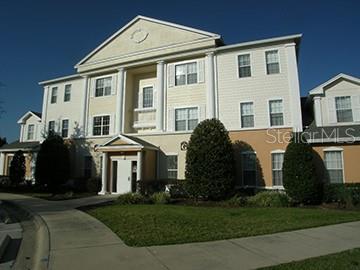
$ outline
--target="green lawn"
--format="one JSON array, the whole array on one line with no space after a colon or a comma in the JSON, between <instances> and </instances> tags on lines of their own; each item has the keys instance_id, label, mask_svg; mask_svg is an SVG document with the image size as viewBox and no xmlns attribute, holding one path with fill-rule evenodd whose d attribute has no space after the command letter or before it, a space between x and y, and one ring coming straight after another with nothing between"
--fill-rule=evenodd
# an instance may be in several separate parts
<instances>
[{"instance_id":1,"label":"green lawn","mask_svg":"<svg viewBox=\"0 0 360 270\"><path fill-rule=\"evenodd\" d=\"M145 246L171 244L217 240L273 233L345 222L360 220L360 211L348 211L321 209L279 208L236 208L202 207L171 205L117 205L116 204L87 210L87 212L101 221L114 231L127 244L131 246Z\"/></svg>"},{"instance_id":2,"label":"green lawn","mask_svg":"<svg viewBox=\"0 0 360 270\"><path fill-rule=\"evenodd\" d=\"M291 263L270 267L260 269L264 270L346 270L356 270L360 269L360 249L355 249L343 252L319 257Z\"/></svg>"}]
</instances>

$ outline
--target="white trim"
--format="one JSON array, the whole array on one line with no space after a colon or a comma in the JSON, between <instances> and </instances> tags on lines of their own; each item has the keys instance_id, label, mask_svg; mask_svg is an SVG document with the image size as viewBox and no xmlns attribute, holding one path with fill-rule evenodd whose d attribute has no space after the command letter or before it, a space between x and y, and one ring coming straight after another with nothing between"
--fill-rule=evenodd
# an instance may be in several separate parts
<instances>
[{"instance_id":1,"label":"white trim","mask_svg":"<svg viewBox=\"0 0 360 270\"><path fill-rule=\"evenodd\" d=\"M282 149L275 149L277 150L273 150L269 153L274 154L285 153L286 151Z\"/></svg>"},{"instance_id":2,"label":"white trim","mask_svg":"<svg viewBox=\"0 0 360 270\"><path fill-rule=\"evenodd\" d=\"M136 109L140 109L144 111L144 110L148 109L152 110L156 110L155 104L154 103L155 99L155 95L154 95L156 90L155 87L154 83L152 84L147 84L143 86L141 86L141 90L139 86L139 90L142 91L142 106L143 107L139 108ZM152 95L153 93L152 100L152 106L150 107L144 107L143 101L144 95L144 88L152 88Z\"/></svg>"},{"instance_id":3,"label":"white trim","mask_svg":"<svg viewBox=\"0 0 360 270\"><path fill-rule=\"evenodd\" d=\"M333 77L327 81L309 91L309 95L323 95L324 93L324 88L328 85L340 79L345 79L355 83L360 84L360 79L356 77L355 77L342 73L339 74Z\"/></svg>"},{"instance_id":4,"label":"white trim","mask_svg":"<svg viewBox=\"0 0 360 270\"><path fill-rule=\"evenodd\" d=\"M267 103L268 119L268 128L281 128L285 127L285 120L284 105L284 99L279 97L280 98L275 97L273 98L267 99ZM270 106L270 102L273 101L277 101L280 100L282 101L282 107L283 121L283 125L278 125L272 126L271 123Z\"/></svg>"},{"instance_id":5,"label":"white trim","mask_svg":"<svg viewBox=\"0 0 360 270\"><path fill-rule=\"evenodd\" d=\"M248 50L243 52L235 54L236 62L236 78L240 80L244 80L249 79L253 77L253 68L252 70L253 64L253 51L248 51ZM240 77L239 68L240 68L238 59L240 55L241 56L243 55L249 55L250 59L250 76L246 77Z\"/></svg>"},{"instance_id":6,"label":"white trim","mask_svg":"<svg viewBox=\"0 0 360 270\"><path fill-rule=\"evenodd\" d=\"M341 156L342 168L342 177L343 183L346 183L345 176L345 168L344 164L343 149L338 147L329 147L324 149L323 148L324 156L324 161L326 170L328 170L327 166L326 168L325 153L328 152L340 152ZM329 180L330 182L330 179Z\"/></svg>"},{"instance_id":7,"label":"white trim","mask_svg":"<svg viewBox=\"0 0 360 270\"><path fill-rule=\"evenodd\" d=\"M73 74L75 75L71 75L60 77L53 79L48 80L39 82L38 84L41 85L45 85L55 83L60 83L62 81L66 81L70 79L82 78L81 77L83 76L79 74Z\"/></svg>"},{"instance_id":8,"label":"white trim","mask_svg":"<svg viewBox=\"0 0 360 270\"><path fill-rule=\"evenodd\" d=\"M24 118L26 118L30 115L35 117L40 121L41 121L41 117L40 117L31 111L26 112L21 118L20 116L20 119L16 122L19 124L23 124L21 123L25 124L25 121L28 120Z\"/></svg>"},{"instance_id":9,"label":"white trim","mask_svg":"<svg viewBox=\"0 0 360 270\"><path fill-rule=\"evenodd\" d=\"M155 107L151 107L151 108L149 107L147 108L136 108L135 107L134 112L149 112L156 111L156 108Z\"/></svg>"},{"instance_id":10,"label":"white trim","mask_svg":"<svg viewBox=\"0 0 360 270\"><path fill-rule=\"evenodd\" d=\"M92 118L90 118L92 126L91 124L91 128L90 133L91 134L93 138L100 138L108 136L112 136L111 133L112 118L112 114L95 114L97 115L93 115L89 116ZM109 116L109 134L103 135L95 135L93 134L94 126L94 118L97 117L103 117L105 116Z\"/></svg>"},{"instance_id":11,"label":"white trim","mask_svg":"<svg viewBox=\"0 0 360 270\"><path fill-rule=\"evenodd\" d=\"M343 148L337 147L328 147L322 150L325 152L336 151L343 151Z\"/></svg>"},{"instance_id":12,"label":"white trim","mask_svg":"<svg viewBox=\"0 0 360 270\"><path fill-rule=\"evenodd\" d=\"M280 52L281 48L279 47L275 47L273 48L269 48L264 50L265 67L265 76L272 75L278 75L282 74L281 62L282 62L280 55ZM271 51L277 51L278 59L279 68L279 72L277 73L268 74L267 69L267 64L266 53Z\"/></svg>"},{"instance_id":13,"label":"white trim","mask_svg":"<svg viewBox=\"0 0 360 270\"><path fill-rule=\"evenodd\" d=\"M172 88L183 87L200 84L198 79L199 71L199 60L203 59L205 59L201 57L194 59L181 61L179 62L172 62L168 64L174 64L174 84L172 87ZM185 75L185 84L180 85L176 85L176 66L183 65L191 64L195 62L196 66L197 82L188 84L187 79L187 72Z\"/></svg>"}]
</instances>

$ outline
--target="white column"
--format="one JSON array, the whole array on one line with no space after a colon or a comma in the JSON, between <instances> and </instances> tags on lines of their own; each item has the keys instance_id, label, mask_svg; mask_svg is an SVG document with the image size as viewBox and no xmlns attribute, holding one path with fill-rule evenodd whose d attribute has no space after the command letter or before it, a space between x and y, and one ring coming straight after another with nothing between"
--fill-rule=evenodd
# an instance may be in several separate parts
<instances>
[{"instance_id":1,"label":"white column","mask_svg":"<svg viewBox=\"0 0 360 270\"><path fill-rule=\"evenodd\" d=\"M288 73L288 82L290 94L290 102L291 116L293 131L298 132L302 132L302 116L301 109L300 92L298 74L297 62L296 49L295 43L291 43L285 45Z\"/></svg>"},{"instance_id":2,"label":"white column","mask_svg":"<svg viewBox=\"0 0 360 270\"><path fill-rule=\"evenodd\" d=\"M138 151L140 152L137 152L137 173L136 180L138 181L142 180L142 161L143 155L142 151Z\"/></svg>"},{"instance_id":3,"label":"white column","mask_svg":"<svg viewBox=\"0 0 360 270\"><path fill-rule=\"evenodd\" d=\"M118 73L117 89L116 104L116 109L115 122L116 120L115 129L115 134L119 134L122 133L123 110L124 88L125 72L125 68L119 68Z\"/></svg>"},{"instance_id":4,"label":"white column","mask_svg":"<svg viewBox=\"0 0 360 270\"><path fill-rule=\"evenodd\" d=\"M314 106L313 111L314 109L315 120L316 126L320 127L323 126L322 116L321 101L321 97L317 96L316 96L313 98L314 102Z\"/></svg>"},{"instance_id":5,"label":"white column","mask_svg":"<svg viewBox=\"0 0 360 270\"><path fill-rule=\"evenodd\" d=\"M4 167L5 157L5 153L1 152L3 153L0 153L0 175L4 175Z\"/></svg>"},{"instance_id":6,"label":"white column","mask_svg":"<svg viewBox=\"0 0 360 270\"><path fill-rule=\"evenodd\" d=\"M42 133L44 134L40 134L40 141L43 141L44 137L44 136L46 133L47 125L46 120L47 122L47 110L48 102L49 90L49 86L45 86L44 89L43 101L42 110L42 121L41 119L42 125Z\"/></svg>"},{"instance_id":7,"label":"white column","mask_svg":"<svg viewBox=\"0 0 360 270\"><path fill-rule=\"evenodd\" d=\"M106 194L106 185L107 181L108 161L108 155L107 153L103 153L102 156L102 187L100 193L99 191L99 195L103 195Z\"/></svg>"},{"instance_id":8,"label":"white column","mask_svg":"<svg viewBox=\"0 0 360 270\"><path fill-rule=\"evenodd\" d=\"M159 131L163 131L164 115L164 65L164 61L159 61L157 64L157 83L156 87L157 93L156 117L156 129Z\"/></svg>"},{"instance_id":9,"label":"white column","mask_svg":"<svg viewBox=\"0 0 360 270\"><path fill-rule=\"evenodd\" d=\"M79 135L82 137L86 136L87 132L87 116L88 98L88 86L89 78L88 76L84 76L83 97L82 104L82 108L81 112L80 121L79 125L80 133Z\"/></svg>"},{"instance_id":10,"label":"white column","mask_svg":"<svg viewBox=\"0 0 360 270\"><path fill-rule=\"evenodd\" d=\"M211 52L206 54L206 61L207 71L206 75L207 80L206 80L207 100L207 104L206 117L210 119L216 117L215 102L215 91L214 70L214 54L215 53Z\"/></svg>"}]
</instances>

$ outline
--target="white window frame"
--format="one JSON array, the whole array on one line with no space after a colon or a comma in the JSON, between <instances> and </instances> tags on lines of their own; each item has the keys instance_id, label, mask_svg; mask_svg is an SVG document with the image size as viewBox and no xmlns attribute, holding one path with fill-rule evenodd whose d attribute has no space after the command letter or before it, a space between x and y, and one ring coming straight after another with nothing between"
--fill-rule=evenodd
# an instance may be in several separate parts
<instances>
[{"instance_id":1,"label":"white window frame","mask_svg":"<svg viewBox=\"0 0 360 270\"><path fill-rule=\"evenodd\" d=\"M239 107L237 108L239 108L240 124L240 128L241 130L254 129L255 127L255 108L254 101L252 100L244 100L239 103ZM253 109L253 118L254 126L252 127L242 127L242 119L241 108L241 104L243 104L244 103L252 103Z\"/></svg>"},{"instance_id":2,"label":"white window frame","mask_svg":"<svg viewBox=\"0 0 360 270\"><path fill-rule=\"evenodd\" d=\"M61 137L64 138L69 138L70 123L70 122L68 118L65 118L61 120ZM67 121L66 120L68 121L67 136L65 137L63 137L63 121Z\"/></svg>"},{"instance_id":3,"label":"white window frame","mask_svg":"<svg viewBox=\"0 0 360 270\"><path fill-rule=\"evenodd\" d=\"M145 110L149 110L154 109L155 105L154 103L155 95L155 88L153 84L148 84L150 85L145 85L141 87L142 95L141 94L142 98L142 108L140 109ZM152 100L152 106L150 107L144 107L144 90L145 88L149 88L151 87L152 89L152 95L153 93Z\"/></svg>"},{"instance_id":4,"label":"white window frame","mask_svg":"<svg viewBox=\"0 0 360 270\"><path fill-rule=\"evenodd\" d=\"M255 170L254 168L255 174L255 185L245 185L244 179L244 166L243 159L244 161L244 156L250 154L254 154L257 160L257 155L256 151L243 151L245 152L241 152L241 168L242 180L242 187L256 187L258 186L257 179L258 174L257 169L257 163L255 160Z\"/></svg>"},{"instance_id":5,"label":"white window frame","mask_svg":"<svg viewBox=\"0 0 360 270\"><path fill-rule=\"evenodd\" d=\"M180 132L178 133L185 132L191 132L194 130L189 130L188 127L188 118L186 121L186 130L181 130L177 131L176 128L176 110L181 109L188 109L195 108L197 109L198 121L198 125L200 122L200 106L196 105L194 106L188 106L174 107L173 112L173 114L174 128L173 127L174 132Z\"/></svg>"},{"instance_id":6,"label":"white window frame","mask_svg":"<svg viewBox=\"0 0 360 270\"><path fill-rule=\"evenodd\" d=\"M253 77L253 73L252 66L253 64L252 57L253 59L252 54L251 52L243 52L241 53L236 55L236 61L237 73L236 77L239 79L245 79ZM249 55L250 59L250 66L249 64L250 70L250 76L244 77L240 77L240 73L239 71L240 67L239 62L239 56L243 56L241 55Z\"/></svg>"},{"instance_id":7,"label":"white window frame","mask_svg":"<svg viewBox=\"0 0 360 270\"><path fill-rule=\"evenodd\" d=\"M59 87L58 86L55 86L51 87L50 103L51 104L56 104L57 102L58 95L59 89ZM54 89L56 89L56 95L54 95ZM54 102L53 100L54 98Z\"/></svg>"},{"instance_id":8,"label":"white window frame","mask_svg":"<svg viewBox=\"0 0 360 270\"><path fill-rule=\"evenodd\" d=\"M280 52L280 48L269 48L264 51L265 65L265 75L278 75L282 73L281 64ZM267 69L267 64L266 53L271 51L277 51L278 53L279 72L280 73L274 73L268 74Z\"/></svg>"},{"instance_id":9,"label":"white window frame","mask_svg":"<svg viewBox=\"0 0 360 270\"><path fill-rule=\"evenodd\" d=\"M271 128L275 127L275 128L279 127L283 127L287 126L284 124L286 123L285 119L284 106L284 102L283 98L279 97L280 98L272 98L267 100L268 119L268 126ZM283 125L271 125L271 119L270 102L273 101L278 101L281 100L282 102L282 109L283 121Z\"/></svg>"},{"instance_id":10,"label":"white window frame","mask_svg":"<svg viewBox=\"0 0 360 270\"><path fill-rule=\"evenodd\" d=\"M63 101L66 102L70 102L71 100L72 84L66 84L64 87L64 97ZM67 92L66 94L67 86L69 86L69 98L70 99L66 100Z\"/></svg>"},{"instance_id":11,"label":"white window frame","mask_svg":"<svg viewBox=\"0 0 360 270\"><path fill-rule=\"evenodd\" d=\"M343 183L346 183L345 178L345 172L344 161L343 152L343 148L335 147L330 147L323 149L324 157L324 161L326 170L328 170L327 166L326 168L325 153L328 152L340 152L341 156L342 173L342 177ZM330 183L330 178L329 181Z\"/></svg>"},{"instance_id":12,"label":"white window frame","mask_svg":"<svg viewBox=\"0 0 360 270\"><path fill-rule=\"evenodd\" d=\"M112 116L109 114L101 114L99 115L94 115L92 116L92 120L91 133L93 137L106 137L111 135L111 131L112 125L111 127ZM102 135L103 131L103 121L102 119L101 128L101 135L94 135L94 125L95 119L93 118L98 117L106 117L104 116L109 116L109 134L104 135L103 133Z\"/></svg>"},{"instance_id":13,"label":"white window frame","mask_svg":"<svg viewBox=\"0 0 360 270\"><path fill-rule=\"evenodd\" d=\"M166 156L166 171L167 173L166 178L168 179L172 179L174 178L169 178L168 173L169 171L174 172L176 172L176 178L174 179L178 179L179 165L179 157L178 153L167 153L165 154ZM167 161L168 156L176 156L177 158L177 162L176 167L178 168L174 169L169 169L168 166L168 159Z\"/></svg>"},{"instance_id":14,"label":"white window frame","mask_svg":"<svg viewBox=\"0 0 360 270\"><path fill-rule=\"evenodd\" d=\"M193 60L188 60L174 63L174 87L182 87L190 85L194 85L199 84L199 63L198 59L191 59ZM195 63L196 65L197 82L195 83L188 84L187 74L186 72L185 79L186 77L185 84L179 85L176 84L176 66L183 65L192 64L190 63Z\"/></svg>"},{"instance_id":15,"label":"white window frame","mask_svg":"<svg viewBox=\"0 0 360 270\"><path fill-rule=\"evenodd\" d=\"M35 124L29 124L27 127L27 141L31 141L34 140L35 136ZM32 133L30 131L30 127L31 127L33 128ZM29 137L30 133L32 135L31 138Z\"/></svg>"},{"instance_id":16,"label":"white window frame","mask_svg":"<svg viewBox=\"0 0 360 270\"><path fill-rule=\"evenodd\" d=\"M113 91L113 79L114 79L113 75L103 75L105 76L101 76L94 78L93 94L94 98L98 98L111 96ZM107 95L105 95L105 90L103 87L103 94L98 96L96 95L97 85L97 81L102 79L104 80L108 78L110 78L110 93Z\"/></svg>"},{"instance_id":17,"label":"white window frame","mask_svg":"<svg viewBox=\"0 0 360 270\"><path fill-rule=\"evenodd\" d=\"M352 105L352 96L350 95L346 95L342 96L335 96L334 98L335 106L336 122L342 124L349 124L354 123L354 117ZM338 118L338 111L342 111L336 108L336 99L339 98L348 98L346 97L350 98L350 108L352 116L352 121L342 121L340 122Z\"/></svg>"},{"instance_id":18,"label":"white window frame","mask_svg":"<svg viewBox=\"0 0 360 270\"><path fill-rule=\"evenodd\" d=\"M285 155L285 150L277 149L279 150L274 150L270 152L271 156L271 163L272 179L272 188L277 189L282 189L284 188L283 185L274 185L274 181L273 172L274 171L273 164L273 154L281 154ZM283 171L283 163L282 166L282 170L280 171ZM281 170L277 170L275 171L279 171ZM283 177L284 179L284 174Z\"/></svg>"}]
</instances>

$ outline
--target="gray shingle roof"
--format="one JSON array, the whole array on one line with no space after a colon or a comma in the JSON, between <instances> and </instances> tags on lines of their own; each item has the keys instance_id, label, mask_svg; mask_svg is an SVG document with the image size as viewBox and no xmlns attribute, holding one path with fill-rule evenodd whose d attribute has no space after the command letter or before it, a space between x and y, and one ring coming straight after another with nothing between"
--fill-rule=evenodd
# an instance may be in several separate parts
<instances>
[{"instance_id":1,"label":"gray shingle roof","mask_svg":"<svg viewBox=\"0 0 360 270\"><path fill-rule=\"evenodd\" d=\"M19 142L18 140L8 144L6 144L1 147L0 146L0 151L3 150L21 149L32 150L36 150L40 145L41 144L37 141L31 142Z\"/></svg>"}]
</instances>

